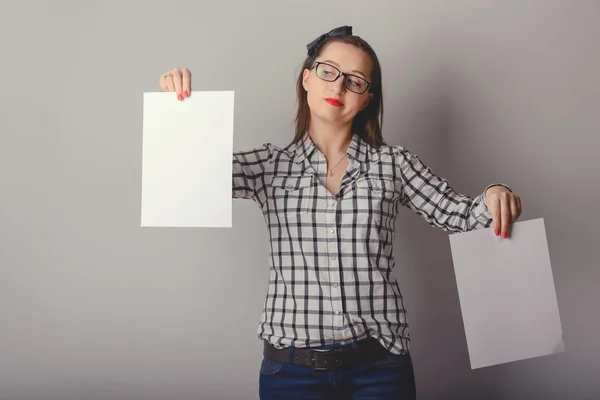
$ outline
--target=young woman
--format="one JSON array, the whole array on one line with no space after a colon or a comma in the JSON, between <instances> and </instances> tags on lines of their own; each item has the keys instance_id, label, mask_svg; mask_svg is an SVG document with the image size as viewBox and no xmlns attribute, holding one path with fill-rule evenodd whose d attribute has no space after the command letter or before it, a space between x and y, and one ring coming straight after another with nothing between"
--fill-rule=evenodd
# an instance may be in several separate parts
<instances>
[{"instance_id":1,"label":"young woman","mask_svg":"<svg viewBox=\"0 0 600 400\"><path fill-rule=\"evenodd\" d=\"M298 111L295 138L285 149L270 144L233 154L233 197L252 199L261 209L266 220L270 241L270 281L258 332L264 343L264 356L260 370L260 399L416 399L415 381L409 348L409 335L401 293L397 282L391 274L394 265L393 246L396 216L400 206L407 206L432 225L451 232L467 231L492 225L496 235L509 236L510 226L521 214L521 199L502 184L491 185L475 198L456 193L446 180L437 176L415 156L402 147L385 144L380 130L383 113L381 68L372 47L346 26L322 35L307 46L308 54L297 82ZM191 75L188 69L174 69L160 76L161 90L175 92L182 101L191 94Z\"/></svg>"}]
</instances>

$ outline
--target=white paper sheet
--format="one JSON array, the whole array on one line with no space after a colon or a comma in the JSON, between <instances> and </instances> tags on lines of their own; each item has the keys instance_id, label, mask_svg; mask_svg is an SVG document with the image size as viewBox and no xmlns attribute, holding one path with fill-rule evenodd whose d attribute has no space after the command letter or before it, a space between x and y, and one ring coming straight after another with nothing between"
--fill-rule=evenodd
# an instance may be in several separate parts
<instances>
[{"instance_id":1,"label":"white paper sheet","mask_svg":"<svg viewBox=\"0 0 600 400\"><path fill-rule=\"evenodd\" d=\"M548 355L564 351L564 345L557 301L546 236L544 222L541 218L513 223L511 238L503 239L494 235L491 228L450 235L450 242L469 354L472 369Z\"/></svg>"},{"instance_id":2,"label":"white paper sheet","mask_svg":"<svg viewBox=\"0 0 600 400\"><path fill-rule=\"evenodd\" d=\"M169 92L144 93L143 116L143 148L141 226L151 227L231 227L232 213L232 165L233 143L234 91L214 91L200 92L196 91L180 102L175 93Z\"/></svg>"}]
</instances>

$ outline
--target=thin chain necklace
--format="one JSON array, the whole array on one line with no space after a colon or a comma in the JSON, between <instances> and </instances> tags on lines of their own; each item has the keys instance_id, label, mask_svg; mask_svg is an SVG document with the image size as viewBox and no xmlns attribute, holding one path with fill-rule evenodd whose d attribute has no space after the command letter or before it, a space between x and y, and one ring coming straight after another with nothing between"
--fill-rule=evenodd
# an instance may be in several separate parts
<instances>
[{"instance_id":1,"label":"thin chain necklace","mask_svg":"<svg viewBox=\"0 0 600 400\"><path fill-rule=\"evenodd\" d=\"M345 157L346 159L346 155L344 155L337 164L333 167L329 169L329 176L332 177L333 177L333 171L344 159Z\"/></svg>"},{"instance_id":2,"label":"thin chain necklace","mask_svg":"<svg viewBox=\"0 0 600 400\"><path fill-rule=\"evenodd\" d=\"M346 157L346 154L344 154L344 155L338 162L335 166L329 169L329 171L328 175L331 177L333 177L334 176L333 171ZM308 135L311 140L314 144L314 140L312 140L312 136L309 131L308 134Z\"/></svg>"}]
</instances>

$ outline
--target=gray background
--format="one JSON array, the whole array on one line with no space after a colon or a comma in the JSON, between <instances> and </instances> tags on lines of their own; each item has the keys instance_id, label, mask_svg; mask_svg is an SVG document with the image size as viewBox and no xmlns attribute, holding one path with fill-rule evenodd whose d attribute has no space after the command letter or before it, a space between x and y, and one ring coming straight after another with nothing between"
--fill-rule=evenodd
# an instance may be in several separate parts
<instances>
[{"instance_id":1,"label":"gray background","mask_svg":"<svg viewBox=\"0 0 600 400\"><path fill-rule=\"evenodd\" d=\"M405 209L398 219L396 247L397 269L409 312L419 399L600 399L599 286L598 250L600 217L598 210L600 62L600 2L583 0L545 1L313 1L189 1L150 2L2 1L0 8L1 75L0 112L0 400L75 399L256 399L261 346L255 332L267 284L267 234L260 212L251 201L234 201L233 229L140 229L142 92L156 91L159 74L176 66L192 69L194 90L236 90L235 149L247 149L269 141L284 146L291 138L295 104L294 83L308 42L333 27L349 24L375 47L383 66L386 113L383 132L389 143L406 145L461 191L475 196L491 181L508 182L524 200L523 220L544 217L566 345L566 353L470 371L448 237Z\"/></svg>"}]
</instances>

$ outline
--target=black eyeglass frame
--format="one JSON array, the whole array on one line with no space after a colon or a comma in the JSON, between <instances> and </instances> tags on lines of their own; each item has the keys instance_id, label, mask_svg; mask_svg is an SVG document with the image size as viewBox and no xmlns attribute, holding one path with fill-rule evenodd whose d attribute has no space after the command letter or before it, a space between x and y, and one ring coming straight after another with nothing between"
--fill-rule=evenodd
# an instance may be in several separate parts
<instances>
[{"instance_id":1,"label":"black eyeglass frame","mask_svg":"<svg viewBox=\"0 0 600 400\"><path fill-rule=\"evenodd\" d=\"M328 63L324 62L319 62L317 61L312 65L315 70L315 74L321 79L328 82L334 82L342 76L344 76L344 86L349 90L357 94L362 94L371 89L372 83L368 81L364 78L358 75L345 73L341 71L336 67ZM318 66L322 64L332 68L337 71L338 71L338 75L332 80L328 80L323 78L318 75L317 70ZM360 79L366 82L366 87L364 91L358 92L350 88L347 84L346 79L348 77L352 77Z\"/></svg>"}]
</instances>

